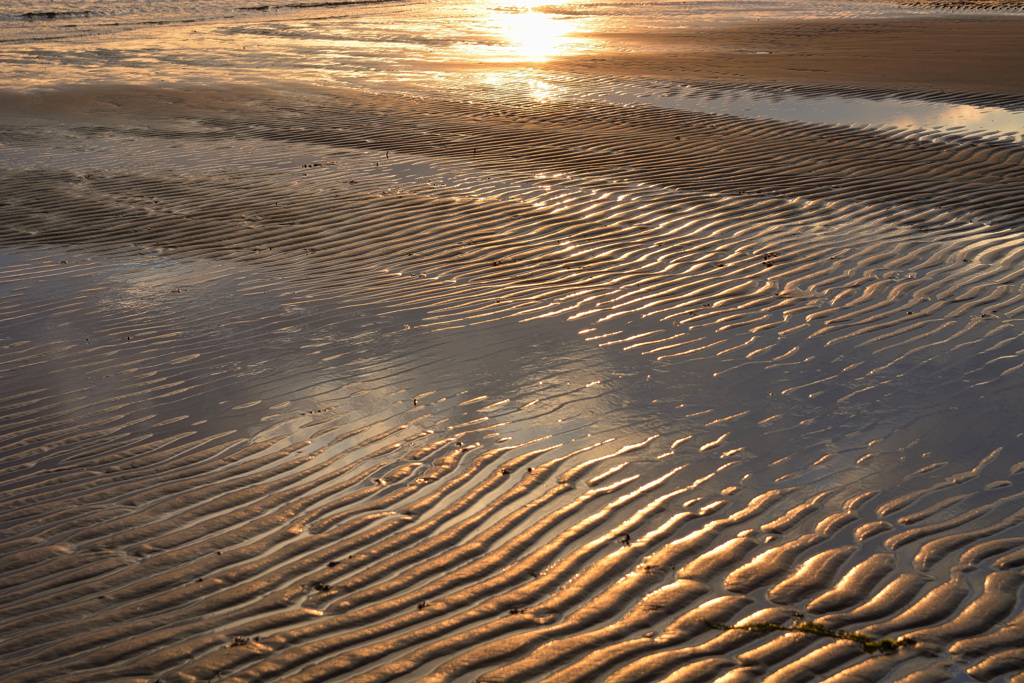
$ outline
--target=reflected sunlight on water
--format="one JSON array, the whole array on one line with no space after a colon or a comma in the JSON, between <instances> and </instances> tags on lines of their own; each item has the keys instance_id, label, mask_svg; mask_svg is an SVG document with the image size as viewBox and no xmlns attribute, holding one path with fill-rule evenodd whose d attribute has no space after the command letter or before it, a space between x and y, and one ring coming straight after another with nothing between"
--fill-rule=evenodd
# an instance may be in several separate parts
<instances>
[{"instance_id":1,"label":"reflected sunlight on water","mask_svg":"<svg viewBox=\"0 0 1024 683\"><path fill-rule=\"evenodd\" d=\"M480 85L494 92L509 92L539 103L568 98L572 95L572 91L537 73L531 68L513 70L489 71L480 76Z\"/></svg>"},{"instance_id":2,"label":"reflected sunlight on water","mask_svg":"<svg viewBox=\"0 0 1024 683\"><path fill-rule=\"evenodd\" d=\"M541 0L521 0L515 4L485 10L492 15L488 24L493 26L505 48L510 50L511 54L504 53L501 57L524 61L542 62L557 56L562 56L572 51L570 32L580 30L577 17L556 12L558 6Z\"/></svg>"}]
</instances>

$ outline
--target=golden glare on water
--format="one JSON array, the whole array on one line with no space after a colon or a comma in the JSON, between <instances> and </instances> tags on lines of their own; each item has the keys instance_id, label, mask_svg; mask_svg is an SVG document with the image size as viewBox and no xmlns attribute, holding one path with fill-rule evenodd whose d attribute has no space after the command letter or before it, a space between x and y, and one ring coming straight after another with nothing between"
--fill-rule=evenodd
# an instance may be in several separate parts
<instances>
[{"instance_id":1,"label":"golden glare on water","mask_svg":"<svg viewBox=\"0 0 1024 683\"><path fill-rule=\"evenodd\" d=\"M566 51L567 45L566 36L574 27L570 17L557 12L558 5L545 0L521 0L512 4L493 10L496 31L512 53L510 57L526 61L543 62Z\"/></svg>"},{"instance_id":2,"label":"golden glare on water","mask_svg":"<svg viewBox=\"0 0 1024 683\"><path fill-rule=\"evenodd\" d=\"M585 36L591 16L579 10L580 2L560 3L547 0L519 0L511 4L487 8L481 18L489 39L474 45L474 56L488 63L500 64L502 68L486 69L483 79L490 87L513 90L538 102L546 102L560 95L562 88L556 83L537 72L532 66L562 56L588 49L589 42ZM522 64L524 68L509 68L509 62Z\"/></svg>"}]
</instances>

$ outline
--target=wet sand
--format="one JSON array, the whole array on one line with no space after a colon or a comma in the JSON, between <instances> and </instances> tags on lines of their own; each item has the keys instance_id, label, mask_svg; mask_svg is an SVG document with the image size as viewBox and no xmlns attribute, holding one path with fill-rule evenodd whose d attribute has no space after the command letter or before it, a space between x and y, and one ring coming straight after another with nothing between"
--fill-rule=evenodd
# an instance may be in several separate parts
<instances>
[{"instance_id":1,"label":"wet sand","mask_svg":"<svg viewBox=\"0 0 1024 683\"><path fill-rule=\"evenodd\" d=\"M1024 83L1024 20L956 13L948 17L859 20L788 22L767 21L705 30L664 31L633 34L622 32L595 36L620 47L618 51L553 60L550 67L627 76L648 76L675 80L706 79L737 83L813 84L921 91L948 91L1023 94Z\"/></svg>"},{"instance_id":2,"label":"wet sand","mask_svg":"<svg viewBox=\"0 0 1024 683\"><path fill-rule=\"evenodd\" d=\"M561 96L525 82L394 91L309 85L86 85L4 95L0 181L0 366L4 373L0 459L0 677L6 681L827 681L1020 680L1024 527L1021 505L1024 150L1018 130L804 123L613 101L639 75L759 88L794 82L823 94L936 98L949 87L951 103L1024 108L1018 75L975 81L972 69L924 75L896 48L864 82L842 66L855 41L808 39L805 24L686 36L714 50L701 57L672 56L678 37L647 43L650 58L610 50L595 73L581 57L531 66L529 73L559 73ZM797 78L791 62L707 61L722 45L755 46L772 36L815 52L827 75ZM1001 18L991 48L1003 60L1021 23ZM962 30L941 19L888 25L913 30ZM989 20L970 20L961 36L975 40Z\"/></svg>"}]
</instances>

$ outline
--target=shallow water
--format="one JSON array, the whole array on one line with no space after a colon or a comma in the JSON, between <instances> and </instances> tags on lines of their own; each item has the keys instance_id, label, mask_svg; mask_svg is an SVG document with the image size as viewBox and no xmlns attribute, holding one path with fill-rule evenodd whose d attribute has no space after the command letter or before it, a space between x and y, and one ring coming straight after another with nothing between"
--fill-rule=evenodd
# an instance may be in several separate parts
<instances>
[{"instance_id":1,"label":"shallow water","mask_svg":"<svg viewBox=\"0 0 1024 683\"><path fill-rule=\"evenodd\" d=\"M850 126L864 126L934 135L946 131L956 135L984 136L994 140L1021 142L1024 134L1024 110L995 106L990 103L980 105L952 102L935 102L892 94L887 97L859 97L855 94L833 95L822 93L804 94L794 93L792 87L779 87L757 91L743 88L686 84L681 89L678 85L650 84L643 85L634 82L626 84L616 84L614 94L601 99L625 105L647 104L652 106L746 117Z\"/></svg>"},{"instance_id":2,"label":"shallow water","mask_svg":"<svg viewBox=\"0 0 1024 683\"><path fill-rule=\"evenodd\" d=\"M4 70L5 88L33 88L110 80L149 84L168 82L274 83L283 80L352 86L361 80L377 87L385 71L404 81L420 78L452 61L536 64L559 55L586 53L600 47L588 33L621 30L672 30L687 27L707 27L764 20L862 18L921 15L924 11L875 3L781 1L682 3L663 0L645 4L641 13L630 3L579 0L567 3L546 3L533 0L499 3L451 0L433 4L404 0L384 2L250 4L220 0L199 0L192 2L75 2L41 5L30 2L7 3L0 14L0 65ZM44 11L70 14L44 18L37 15Z\"/></svg>"},{"instance_id":3,"label":"shallow water","mask_svg":"<svg viewBox=\"0 0 1024 683\"><path fill-rule=\"evenodd\" d=\"M0 50L8 64L39 54L11 74L0 134L0 361L5 372L0 491L0 647L4 680L762 680L998 680L1015 674L1022 618L1021 388L1023 151L1014 107L835 94L820 97L675 84L519 71L455 76L406 66L467 49L439 28L432 43L408 28L461 14L402 4L403 16L372 7L275 23L261 60L244 60L235 49L266 26L249 18L209 21L197 37L128 31L114 54L104 38L60 50L19 42ZM854 642L796 632L721 631L707 624L795 623L794 611L833 629L909 640L890 655L869 654ZM485 27L505 10L485 8L469 45L502 46ZM980 114L971 122L943 117L942 108ZM665 13L722 10L664 3ZM603 5L598 16L618 17L625 5ZM854 10L818 4L807 15ZM122 78L131 84L62 89Z\"/></svg>"}]
</instances>

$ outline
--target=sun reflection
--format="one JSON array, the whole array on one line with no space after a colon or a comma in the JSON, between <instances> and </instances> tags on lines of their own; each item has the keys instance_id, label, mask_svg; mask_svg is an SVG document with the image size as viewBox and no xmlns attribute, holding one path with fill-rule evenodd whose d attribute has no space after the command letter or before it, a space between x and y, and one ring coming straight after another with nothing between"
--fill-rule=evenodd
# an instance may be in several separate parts
<instances>
[{"instance_id":1,"label":"sun reflection","mask_svg":"<svg viewBox=\"0 0 1024 683\"><path fill-rule=\"evenodd\" d=\"M557 82L531 67L485 71L480 75L480 82L489 88L529 98L538 103L545 103L558 100L567 96L568 90Z\"/></svg>"},{"instance_id":2,"label":"sun reflection","mask_svg":"<svg viewBox=\"0 0 1024 683\"><path fill-rule=\"evenodd\" d=\"M558 90L555 85L539 79L530 79L527 83L530 96L537 102L547 102L557 94Z\"/></svg>"},{"instance_id":3,"label":"sun reflection","mask_svg":"<svg viewBox=\"0 0 1024 683\"><path fill-rule=\"evenodd\" d=\"M566 36L572 25L567 16L558 14L556 10L557 6L546 0L520 0L513 4L502 7L495 12L498 31L516 58L527 61L544 62L565 50Z\"/></svg>"}]
</instances>

